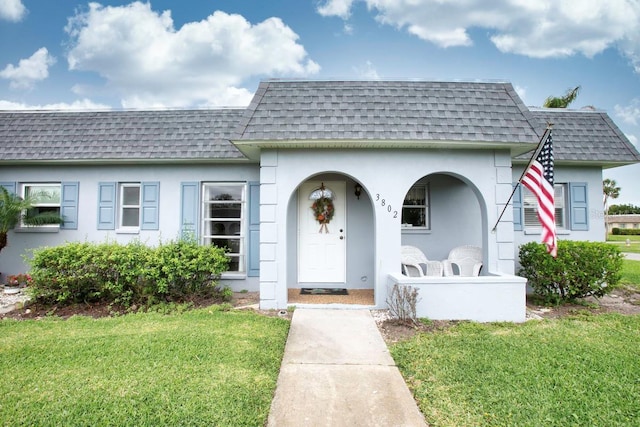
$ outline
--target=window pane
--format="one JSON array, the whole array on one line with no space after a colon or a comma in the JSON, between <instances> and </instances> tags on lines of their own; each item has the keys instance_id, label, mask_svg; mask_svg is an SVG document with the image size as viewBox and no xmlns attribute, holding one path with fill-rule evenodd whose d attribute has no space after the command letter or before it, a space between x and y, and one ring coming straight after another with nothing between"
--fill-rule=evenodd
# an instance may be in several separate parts
<instances>
[{"instance_id":1,"label":"window pane","mask_svg":"<svg viewBox=\"0 0 640 427\"><path fill-rule=\"evenodd\" d=\"M203 185L203 218L202 223L203 243L225 248L232 260L228 271L244 271L245 248L242 227L245 205L245 184L221 183L208 183Z\"/></svg>"},{"instance_id":2,"label":"window pane","mask_svg":"<svg viewBox=\"0 0 640 427\"><path fill-rule=\"evenodd\" d=\"M122 213L122 227L139 227L139 208L123 208Z\"/></svg>"},{"instance_id":3,"label":"window pane","mask_svg":"<svg viewBox=\"0 0 640 427\"><path fill-rule=\"evenodd\" d=\"M242 201L242 194L243 186L235 185L208 185L206 193L206 200L215 201L224 201L228 200L235 201Z\"/></svg>"},{"instance_id":4,"label":"window pane","mask_svg":"<svg viewBox=\"0 0 640 427\"><path fill-rule=\"evenodd\" d=\"M209 218L240 218L241 214L242 205L239 203L217 203L215 204L211 204L209 208L210 211Z\"/></svg>"},{"instance_id":5,"label":"window pane","mask_svg":"<svg viewBox=\"0 0 640 427\"><path fill-rule=\"evenodd\" d=\"M55 204L59 205L61 198L61 193L60 186L32 185L25 187L25 194L27 197L31 197L35 199L35 204Z\"/></svg>"},{"instance_id":6,"label":"window pane","mask_svg":"<svg viewBox=\"0 0 640 427\"><path fill-rule=\"evenodd\" d=\"M411 188L407 194L403 205L421 205L425 207L426 203L425 194L426 196L425 186L420 186L416 185Z\"/></svg>"},{"instance_id":7,"label":"window pane","mask_svg":"<svg viewBox=\"0 0 640 427\"><path fill-rule=\"evenodd\" d=\"M123 191L122 193L123 197L122 204L126 206L138 206L140 198L140 187L136 186L123 186Z\"/></svg>"},{"instance_id":8,"label":"window pane","mask_svg":"<svg viewBox=\"0 0 640 427\"><path fill-rule=\"evenodd\" d=\"M402 224L406 225L409 224L413 226L422 227L426 226L425 215L425 208L409 208L405 207L402 211Z\"/></svg>"}]
</instances>

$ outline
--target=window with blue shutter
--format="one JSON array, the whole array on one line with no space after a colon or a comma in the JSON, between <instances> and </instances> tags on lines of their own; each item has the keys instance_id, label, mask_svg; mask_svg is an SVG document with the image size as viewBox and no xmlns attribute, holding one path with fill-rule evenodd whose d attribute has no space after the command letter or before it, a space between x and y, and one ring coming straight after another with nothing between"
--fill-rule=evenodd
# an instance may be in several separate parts
<instances>
[{"instance_id":1,"label":"window with blue shutter","mask_svg":"<svg viewBox=\"0 0 640 427\"><path fill-rule=\"evenodd\" d=\"M249 224L248 241L247 276L254 277L259 276L259 266L260 258L259 254L260 242L260 182L249 182Z\"/></svg>"},{"instance_id":2,"label":"window with blue shutter","mask_svg":"<svg viewBox=\"0 0 640 427\"><path fill-rule=\"evenodd\" d=\"M78 229L78 209L79 187L79 182L61 182L61 198L60 213L64 220L64 223L59 227L63 229Z\"/></svg>"},{"instance_id":3,"label":"window with blue shutter","mask_svg":"<svg viewBox=\"0 0 640 427\"><path fill-rule=\"evenodd\" d=\"M576 230L585 231L589 229L588 216L588 188L587 183L570 183L569 186L570 199L569 197L570 207L570 225L572 230Z\"/></svg>"},{"instance_id":4,"label":"window with blue shutter","mask_svg":"<svg viewBox=\"0 0 640 427\"><path fill-rule=\"evenodd\" d=\"M103 182L98 184L98 221L97 230L111 230L115 229L116 199L116 182Z\"/></svg>"},{"instance_id":5,"label":"window with blue shutter","mask_svg":"<svg viewBox=\"0 0 640 427\"><path fill-rule=\"evenodd\" d=\"M198 222L199 200L199 182L183 182L181 185L181 196L180 200L181 206L180 225L181 235L183 238L188 237L198 237Z\"/></svg>"},{"instance_id":6,"label":"window with blue shutter","mask_svg":"<svg viewBox=\"0 0 640 427\"><path fill-rule=\"evenodd\" d=\"M142 211L141 216L141 229L146 230L159 230L159 182L143 182L141 185L142 194L141 207Z\"/></svg>"}]
</instances>

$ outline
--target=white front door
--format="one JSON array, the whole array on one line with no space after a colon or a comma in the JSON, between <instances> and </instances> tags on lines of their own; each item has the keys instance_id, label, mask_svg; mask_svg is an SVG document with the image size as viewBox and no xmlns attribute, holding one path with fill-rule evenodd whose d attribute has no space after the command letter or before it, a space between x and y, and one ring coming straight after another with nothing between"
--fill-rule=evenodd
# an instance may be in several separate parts
<instances>
[{"instance_id":1,"label":"white front door","mask_svg":"<svg viewBox=\"0 0 640 427\"><path fill-rule=\"evenodd\" d=\"M344 283L346 275L346 232L345 228L346 218L346 202L345 193L347 184L343 181L309 181L299 187L298 200L298 282L317 283ZM334 214L330 222L324 226L320 224L314 214L312 207L314 200L310 199L311 192L320 188L323 183L325 188L332 191L334 196L332 200L334 208Z\"/></svg>"}]
</instances>

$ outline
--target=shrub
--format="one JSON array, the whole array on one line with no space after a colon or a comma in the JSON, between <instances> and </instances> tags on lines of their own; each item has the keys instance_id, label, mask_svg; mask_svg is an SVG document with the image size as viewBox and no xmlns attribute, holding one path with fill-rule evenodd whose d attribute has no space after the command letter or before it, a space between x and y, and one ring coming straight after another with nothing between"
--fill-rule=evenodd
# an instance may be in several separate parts
<instances>
[{"instance_id":1,"label":"shrub","mask_svg":"<svg viewBox=\"0 0 640 427\"><path fill-rule=\"evenodd\" d=\"M536 242L531 242L521 246L519 252L521 268L518 274L528 279L528 283L532 288L535 294L548 303L556 303L568 301L592 295L598 297L607 294L617 286L620 280L623 256L617 247L605 243L593 242L583 242L563 240L558 242L558 255L555 259L548 254L544 245Z\"/></svg>"},{"instance_id":2,"label":"shrub","mask_svg":"<svg viewBox=\"0 0 640 427\"><path fill-rule=\"evenodd\" d=\"M387 300L387 302L391 315L404 323L417 324L418 322L416 311L416 306L419 301L418 290L412 286L404 285L394 284L389 293Z\"/></svg>"},{"instance_id":3,"label":"shrub","mask_svg":"<svg viewBox=\"0 0 640 427\"><path fill-rule=\"evenodd\" d=\"M617 227L612 229L612 234L615 235L640 235L640 229L625 229L617 228Z\"/></svg>"},{"instance_id":4,"label":"shrub","mask_svg":"<svg viewBox=\"0 0 640 427\"><path fill-rule=\"evenodd\" d=\"M124 245L113 242L98 243L72 242L56 247L35 249L31 261L33 283L31 287L32 297L38 302L68 304L83 302L102 302L115 303L126 307L134 304L148 304L164 301L181 301L193 296L212 296L219 295L227 301L229 294L216 285L221 273L228 268L228 259L223 249L210 246L200 246L193 240L179 240L161 244L156 247L149 247L137 241Z\"/></svg>"}]
</instances>

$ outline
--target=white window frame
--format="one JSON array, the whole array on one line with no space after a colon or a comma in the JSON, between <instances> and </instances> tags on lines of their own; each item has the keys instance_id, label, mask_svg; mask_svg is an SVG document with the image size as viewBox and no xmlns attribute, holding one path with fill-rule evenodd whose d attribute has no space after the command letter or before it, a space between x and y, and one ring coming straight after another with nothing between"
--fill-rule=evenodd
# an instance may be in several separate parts
<instances>
[{"instance_id":1,"label":"white window frame","mask_svg":"<svg viewBox=\"0 0 640 427\"><path fill-rule=\"evenodd\" d=\"M424 218L425 226L417 226L407 223L402 222L402 228L405 230L431 230L430 217L430 188L429 183L416 182L408 191L403 201L402 212L402 220L404 217L404 211L409 208L414 209L424 209ZM420 189L422 187L425 193L424 198L425 204L407 203L407 196L415 189Z\"/></svg>"},{"instance_id":2,"label":"white window frame","mask_svg":"<svg viewBox=\"0 0 640 427\"><path fill-rule=\"evenodd\" d=\"M236 274L246 274L247 254L247 242L245 226L247 214L247 202L248 192L246 182L203 182L201 186L201 244L206 245L215 244L214 240L225 241L237 241L237 251L226 253L232 260L230 264L230 268L225 274L226 276ZM209 200L208 190L215 187L228 187L240 189L240 200ZM224 216L218 217L211 216L211 208L216 205L226 204L240 204L240 217L228 217ZM216 225L220 226L217 232L213 232Z\"/></svg>"},{"instance_id":3,"label":"white window frame","mask_svg":"<svg viewBox=\"0 0 640 427\"><path fill-rule=\"evenodd\" d=\"M567 199L568 193L568 184L564 183L556 183L554 186L554 200L555 208L556 230L568 230L568 203ZM525 230L542 230L537 215L538 202L536 196L526 187L522 186L523 225Z\"/></svg>"},{"instance_id":4,"label":"white window frame","mask_svg":"<svg viewBox=\"0 0 640 427\"><path fill-rule=\"evenodd\" d=\"M123 231L138 231L140 228L142 205L141 207L142 190L140 182L123 182L118 184L118 198L117 202L118 222L118 230ZM134 226L123 224L124 218L124 209L138 209L138 225ZM130 204L126 205L124 203L124 192L125 188L138 188L138 203L135 205Z\"/></svg>"},{"instance_id":5,"label":"white window frame","mask_svg":"<svg viewBox=\"0 0 640 427\"><path fill-rule=\"evenodd\" d=\"M27 196L27 188L36 187L48 187L57 188L61 199L56 203L33 203L34 208L42 207L51 208L57 208L59 216L61 213L62 187L61 182L29 182L29 183L20 183L20 191L21 197L26 198ZM57 230L60 228L60 224L46 224L34 226L32 225L24 224L21 218L20 224L20 228L29 229L46 229Z\"/></svg>"}]
</instances>

